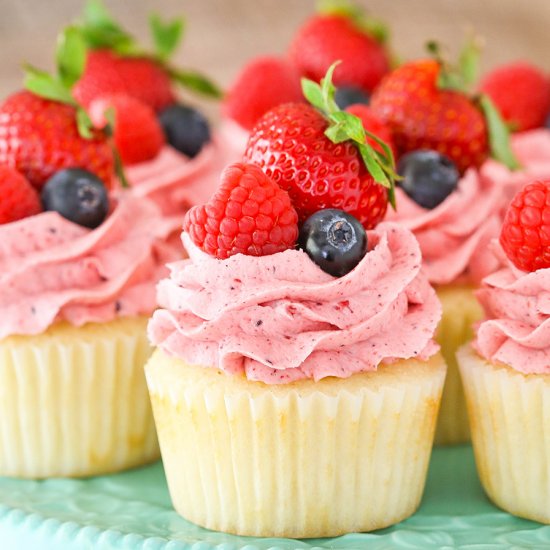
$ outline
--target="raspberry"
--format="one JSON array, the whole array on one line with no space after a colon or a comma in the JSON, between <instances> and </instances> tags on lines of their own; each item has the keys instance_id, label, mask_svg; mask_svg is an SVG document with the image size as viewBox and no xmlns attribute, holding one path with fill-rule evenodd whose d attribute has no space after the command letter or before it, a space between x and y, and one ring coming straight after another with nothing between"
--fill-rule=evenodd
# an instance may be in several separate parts
<instances>
[{"instance_id":1,"label":"raspberry","mask_svg":"<svg viewBox=\"0 0 550 550\"><path fill-rule=\"evenodd\" d=\"M225 115L239 123L244 129L251 130L259 118L266 112L272 108L283 103L298 102L303 100L300 83L300 75L288 61L274 57L265 56L254 59L245 66L239 74L229 90L225 99L223 107Z\"/></svg>"},{"instance_id":2,"label":"raspberry","mask_svg":"<svg viewBox=\"0 0 550 550\"><path fill-rule=\"evenodd\" d=\"M225 259L239 253L255 256L269 255L294 247L298 235L297 214L286 191L281 188L255 165L236 163L226 168L222 175L219 188L207 204L193 207L185 216L183 229L187 231L192 241L205 252L220 259Z\"/></svg>"},{"instance_id":3,"label":"raspberry","mask_svg":"<svg viewBox=\"0 0 550 550\"><path fill-rule=\"evenodd\" d=\"M37 192L25 177L15 170L7 166L0 165L0 224L4 224L37 214L42 211L40 200Z\"/></svg>"},{"instance_id":4,"label":"raspberry","mask_svg":"<svg viewBox=\"0 0 550 550\"><path fill-rule=\"evenodd\" d=\"M114 138L117 149L124 164L130 165L149 160L155 157L160 151L165 141L163 132L152 108L146 104L130 96L117 94L103 97L93 100L89 108L90 116L95 126L100 128L106 126L105 111L111 107L114 111L115 117Z\"/></svg>"},{"instance_id":5,"label":"raspberry","mask_svg":"<svg viewBox=\"0 0 550 550\"><path fill-rule=\"evenodd\" d=\"M515 266L522 270L529 272L550 267L550 180L532 182L518 192L507 209L500 236L500 242L506 254Z\"/></svg>"}]
</instances>

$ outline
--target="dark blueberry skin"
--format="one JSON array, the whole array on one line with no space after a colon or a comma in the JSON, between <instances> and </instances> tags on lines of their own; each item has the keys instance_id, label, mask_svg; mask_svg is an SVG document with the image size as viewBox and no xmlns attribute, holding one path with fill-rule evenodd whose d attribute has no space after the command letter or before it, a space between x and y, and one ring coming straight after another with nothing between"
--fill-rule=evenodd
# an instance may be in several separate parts
<instances>
[{"instance_id":1,"label":"dark blueberry skin","mask_svg":"<svg viewBox=\"0 0 550 550\"><path fill-rule=\"evenodd\" d=\"M339 108L343 110L352 105L357 104L363 104L368 105L370 102L370 96L365 92L357 88L350 86L344 86L336 89L335 96L335 101Z\"/></svg>"},{"instance_id":2,"label":"dark blueberry skin","mask_svg":"<svg viewBox=\"0 0 550 550\"><path fill-rule=\"evenodd\" d=\"M175 104L168 107L159 114L159 121L164 131L167 141L172 147L191 158L195 157L202 149L204 145L211 140L210 129L207 119L198 111L190 107L179 104Z\"/></svg>"},{"instance_id":3,"label":"dark blueberry skin","mask_svg":"<svg viewBox=\"0 0 550 550\"><path fill-rule=\"evenodd\" d=\"M105 219L109 211L109 203L108 194L104 184L98 177L88 171L77 168L68 168L55 173L46 183L41 192L41 198L44 211L55 211L65 218L79 225L90 228L97 228Z\"/></svg>"},{"instance_id":4,"label":"dark blueberry skin","mask_svg":"<svg viewBox=\"0 0 550 550\"><path fill-rule=\"evenodd\" d=\"M460 175L456 165L447 157L433 150L418 150L409 153L400 158L397 168L398 174L404 178L397 183L411 199L421 206L427 209L433 209L441 203L456 189Z\"/></svg>"},{"instance_id":5,"label":"dark blueberry skin","mask_svg":"<svg viewBox=\"0 0 550 550\"><path fill-rule=\"evenodd\" d=\"M298 240L298 246L304 250L312 260L324 271L334 276L339 277L345 275L355 268L367 252L367 238L365 230L359 221L353 216L343 211L335 209L326 209L317 212L308 218L301 227Z\"/></svg>"}]
</instances>

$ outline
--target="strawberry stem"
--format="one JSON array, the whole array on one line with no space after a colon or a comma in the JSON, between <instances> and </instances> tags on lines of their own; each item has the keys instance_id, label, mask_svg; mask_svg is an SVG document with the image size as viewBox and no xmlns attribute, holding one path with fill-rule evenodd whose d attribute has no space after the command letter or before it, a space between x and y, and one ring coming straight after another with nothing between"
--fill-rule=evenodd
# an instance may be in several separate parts
<instances>
[{"instance_id":1,"label":"strawberry stem","mask_svg":"<svg viewBox=\"0 0 550 550\"><path fill-rule=\"evenodd\" d=\"M390 147L378 137L365 129L360 118L339 108L334 99L336 89L331 81L335 68L341 62L337 61L329 68L325 77L321 81L320 85L308 79L302 78L302 90L307 100L325 116L329 124L324 134L334 143L340 143L346 141L352 141L359 151L366 168L376 182L388 189L388 200L395 210L395 181L399 178L395 171L395 161ZM373 138L382 148L383 152L375 151L368 141L367 137Z\"/></svg>"}]
</instances>

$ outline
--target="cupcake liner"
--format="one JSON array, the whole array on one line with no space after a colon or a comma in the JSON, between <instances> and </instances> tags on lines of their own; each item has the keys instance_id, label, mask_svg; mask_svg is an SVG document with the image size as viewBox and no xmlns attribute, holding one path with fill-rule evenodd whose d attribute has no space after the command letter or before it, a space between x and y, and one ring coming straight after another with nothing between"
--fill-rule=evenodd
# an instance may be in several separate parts
<instances>
[{"instance_id":1,"label":"cupcake liner","mask_svg":"<svg viewBox=\"0 0 550 550\"><path fill-rule=\"evenodd\" d=\"M319 382L303 381L287 385L271 386L224 374L216 369L192 366L157 350L145 368L169 487L175 508L186 519L208 528L243 535L303 538L333 536L349 532L374 530L395 523L412 514L419 504L425 481L445 369L443 359L439 355L426 363L410 360L383 367L373 373L357 374L347 379L329 378Z\"/></svg>"},{"instance_id":2,"label":"cupcake liner","mask_svg":"<svg viewBox=\"0 0 550 550\"><path fill-rule=\"evenodd\" d=\"M482 358L468 345L461 349L458 356L471 423L472 439L477 467L481 482L489 498L498 506L515 515L544 523L550 523L550 375L525 375L507 366L491 364Z\"/></svg>"},{"instance_id":3,"label":"cupcake liner","mask_svg":"<svg viewBox=\"0 0 550 550\"><path fill-rule=\"evenodd\" d=\"M468 286L450 285L437 287L436 291L442 303L443 312L441 321L437 331L436 338L441 347L441 352L447 364L447 376L445 382L438 421L436 425L435 445L449 445L463 443L470 441L470 431L464 393L459 373L456 355L457 350L463 345L471 340L473 334L472 329L473 324L482 318L483 312L481 306L475 297L473 288Z\"/></svg>"},{"instance_id":4,"label":"cupcake liner","mask_svg":"<svg viewBox=\"0 0 550 550\"><path fill-rule=\"evenodd\" d=\"M76 327L63 322L36 336L13 336L0 341L0 475L32 478L99 475L151 462L160 456L143 371L143 367L151 352L146 335L146 317L138 317Z\"/></svg>"}]
</instances>

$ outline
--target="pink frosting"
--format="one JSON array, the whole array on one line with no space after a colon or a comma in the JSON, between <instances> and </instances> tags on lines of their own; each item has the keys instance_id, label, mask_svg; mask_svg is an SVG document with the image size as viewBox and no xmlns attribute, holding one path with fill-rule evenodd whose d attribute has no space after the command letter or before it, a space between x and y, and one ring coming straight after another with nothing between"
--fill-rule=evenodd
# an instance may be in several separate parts
<instances>
[{"instance_id":1,"label":"pink frosting","mask_svg":"<svg viewBox=\"0 0 550 550\"><path fill-rule=\"evenodd\" d=\"M397 188L397 211L388 208L387 220L397 221L412 231L418 239L423 257L423 268L432 284L445 284L457 281L472 282L476 283L497 267L496 259L486 252L486 248L491 239L498 234L500 228L501 190L496 180L485 177L475 170L471 168L460 181L456 190L439 205L431 210L422 208L407 196L401 189Z\"/></svg>"},{"instance_id":2,"label":"pink frosting","mask_svg":"<svg viewBox=\"0 0 550 550\"><path fill-rule=\"evenodd\" d=\"M530 273L526 273L515 268L510 262L506 261L506 266L484 279L484 285L477 295L485 311L486 319L479 324L474 345L481 355L491 361L503 363L523 373L550 373L550 269L543 269ZM504 256L501 250L499 255Z\"/></svg>"},{"instance_id":3,"label":"pink frosting","mask_svg":"<svg viewBox=\"0 0 550 550\"><path fill-rule=\"evenodd\" d=\"M0 226L0 338L15 334L40 334L56 321L65 320L77 326L90 322L103 322L122 316L151 313L155 306L155 284L165 274L164 263L180 258L182 254L163 242L173 227L163 219L157 206L150 201L123 193L112 213L97 229L91 230L72 223L54 212L46 212L15 222Z\"/></svg>"},{"instance_id":4,"label":"pink frosting","mask_svg":"<svg viewBox=\"0 0 550 550\"><path fill-rule=\"evenodd\" d=\"M158 285L158 301L161 308L155 312L149 326L150 340L168 353L198 365L216 366L227 373L245 375L249 379L275 385L307 378L317 380L330 376L348 377L357 372L375 370L380 363L415 357L427 359L439 349L432 339L441 315L441 308L434 291L420 271L421 252L414 237L407 229L395 224L382 224L368 234L370 250L356 268L344 277L334 278L317 267L303 251L293 250L262 257L236 255L226 260L216 260L194 247L184 234L184 243L191 259L170 265L171 275Z\"/></svg>"}]
</instances>

